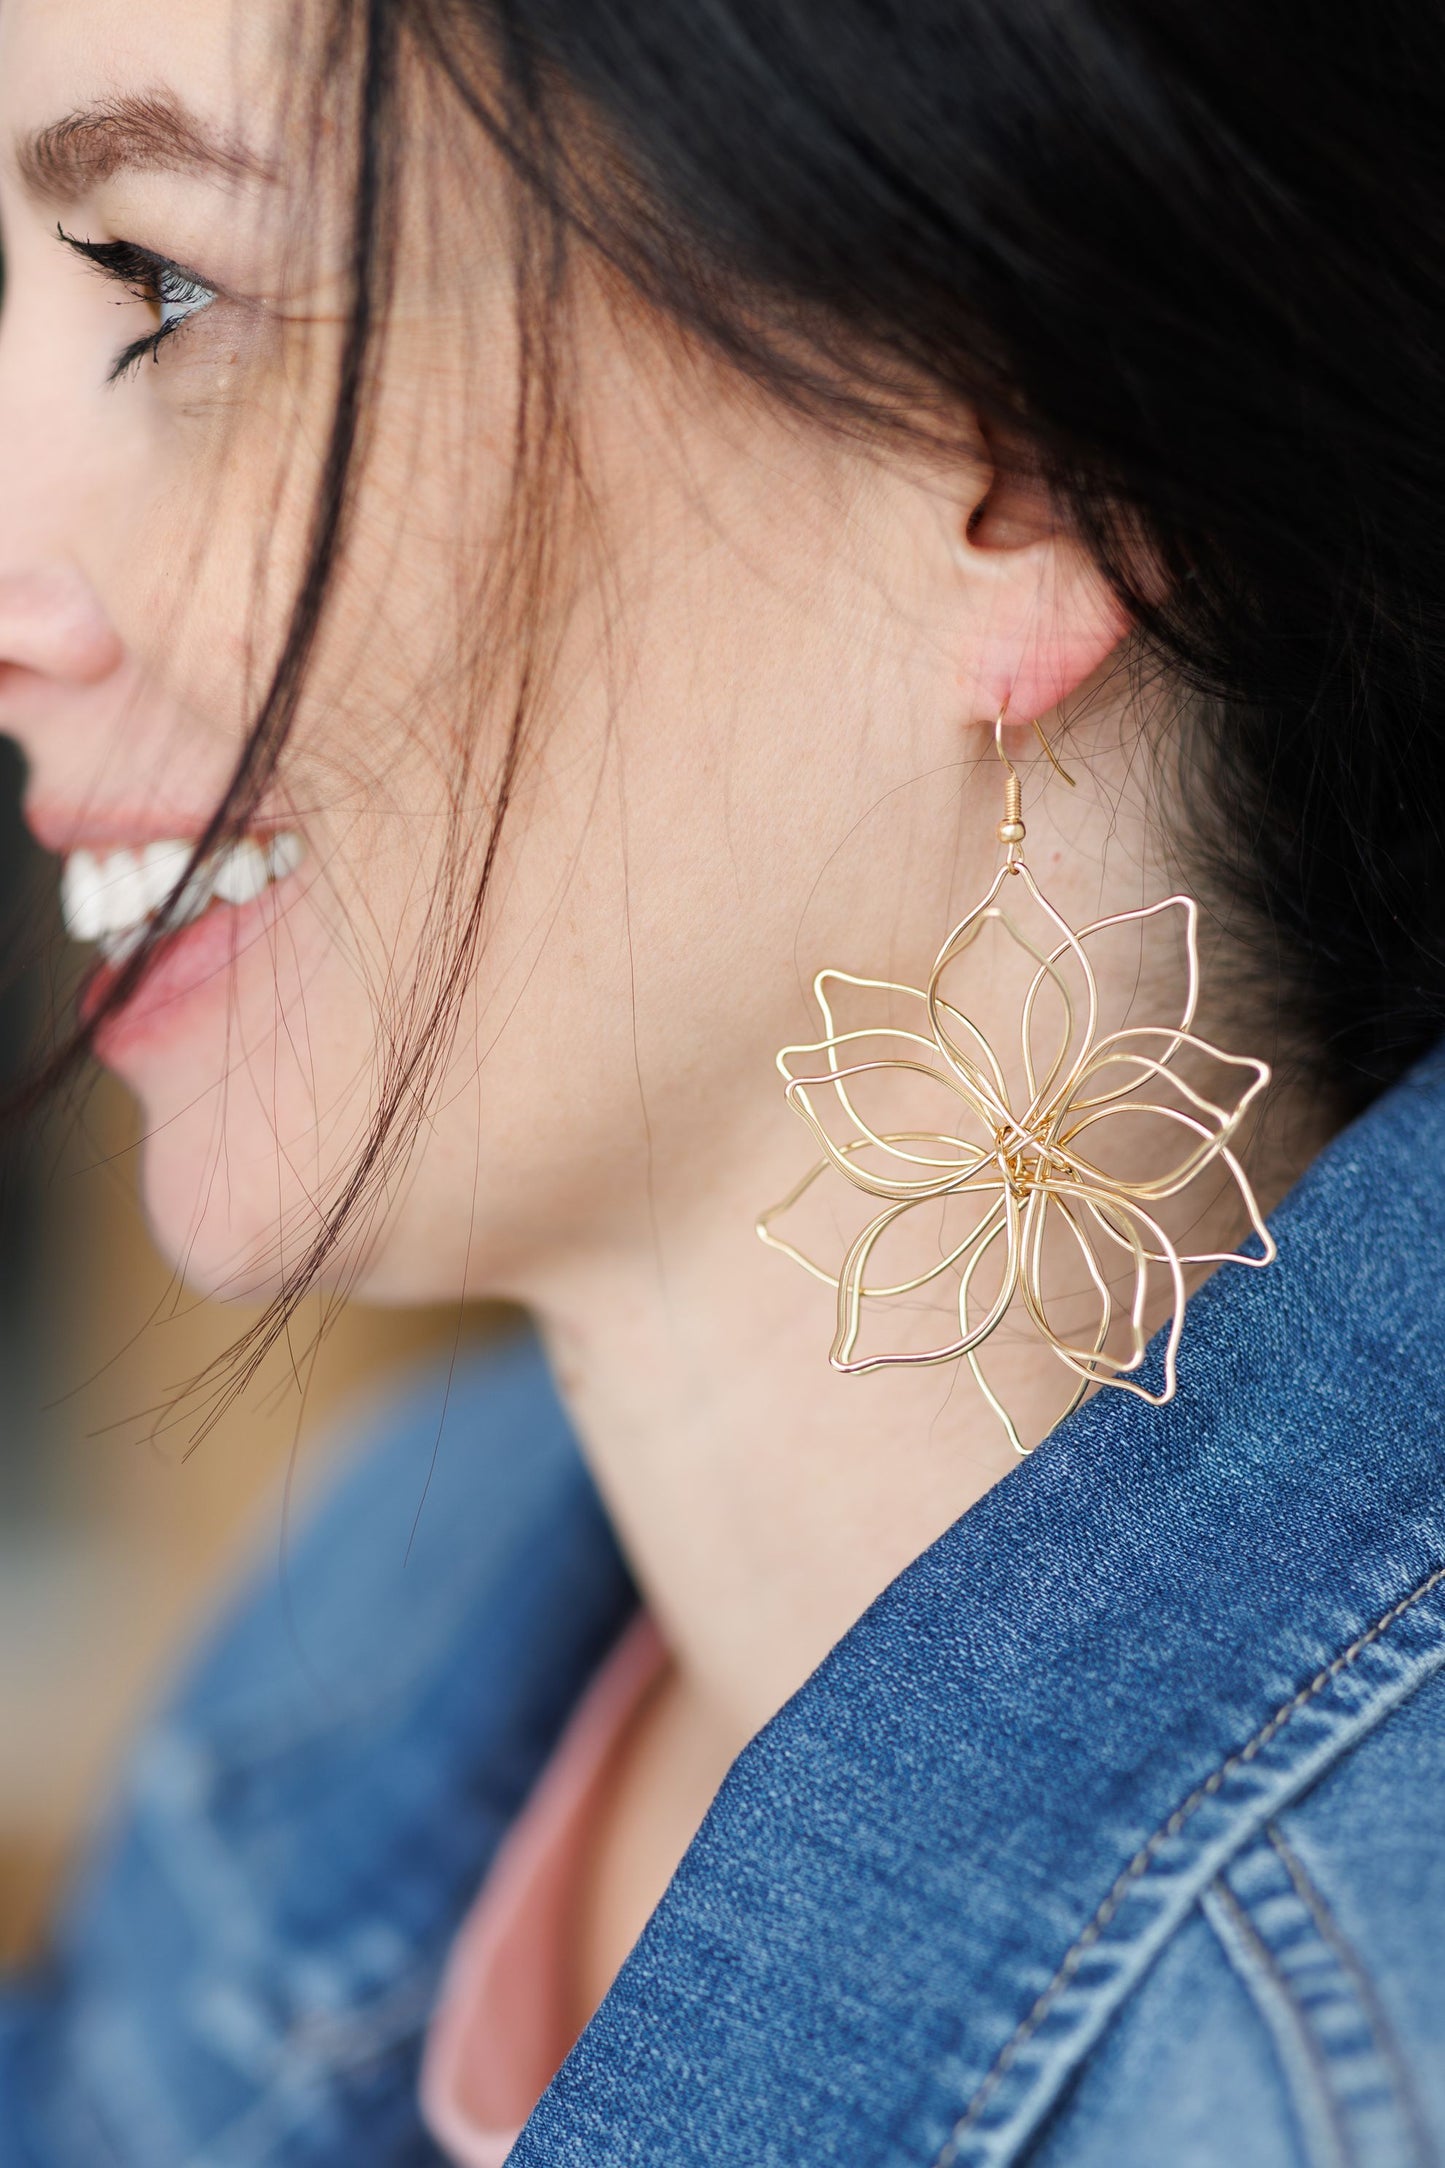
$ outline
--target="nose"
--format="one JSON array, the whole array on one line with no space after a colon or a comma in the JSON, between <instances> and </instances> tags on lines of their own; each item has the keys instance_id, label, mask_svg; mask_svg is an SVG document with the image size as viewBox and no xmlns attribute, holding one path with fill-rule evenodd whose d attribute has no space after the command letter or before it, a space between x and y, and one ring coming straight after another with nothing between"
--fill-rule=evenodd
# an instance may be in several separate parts
<instances>
[{"instance_id":1,"label":"nose","mask_svg":"<svg viewBox=\"0 0 1445 2168\"><path fill-rule=\"evenodd\" d=\"M0 325L0 691L8 717L30 692L46 707L45 693L94 686L121 661L122 645L83 562L106 500L102 483L104 442L76 419L87 412L42 306L16 307L21 285L18 265L7 261Z\"/></svg>"},{"instance_id":2,"label":"nose","mask_svg":"<svg viewBox=\"0 0 1445 2168\"><path fill-rule=\"evenodd\" d=\"M0 685L12 686L19 676L77 686L95 685L117 667L122 658L122 646L90 585L80 570L57 566L12 572L0 571Z\"/></svg>"}]
</instances>

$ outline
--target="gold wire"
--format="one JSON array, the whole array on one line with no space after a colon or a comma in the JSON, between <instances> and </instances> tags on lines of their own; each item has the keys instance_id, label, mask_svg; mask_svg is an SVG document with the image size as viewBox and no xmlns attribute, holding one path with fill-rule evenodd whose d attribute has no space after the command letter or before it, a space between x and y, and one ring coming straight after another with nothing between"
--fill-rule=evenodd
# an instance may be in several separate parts
<instances>
[{"instance_id":1,"label":"gold wire","mask_svg":"<svg viewBox=\"0 0 1445 2168\"><path fill-rule=\"evenodd\" d=\"M1092 1386L1112 1386L1162 1406L1177 1390L1177 1355L1186 1306L1184 1267L1230 1261L1263 1269L1278 1253L1231 1142L1271 1079L1268 1063L1222 1050L1192 1031L1200 993L1197 903L1185 894L1101 918L1076 932L1044 897L1024 860L1021 781L1002 743L1007 700L993 725L995 749L1005 769L1002 864L984 898L947 934L924 989L824 968L813 979L826 1036L780 1050L776 1060L788 1097L825 1154L755 1226L759 1237L837 1292L837 1324L829 1362L844 1373L964 1360L1016 1453L1029 1450L983 1372L977 1354L1018 1302L1043 1342L1078 1381L1063 1413L1071 1413ZM1187 963L1185 999L1178 1025L1128 1026L1098 1039L1099 989L1083 943L1116 926L1145 923L1174 908L1183 912ZM942 974L990 926L997 926L1036 963L1018 1021L1027 1104L1014 1108L1001 1061L980 1027L940 993ZM1261 1252L1180 1253L1148 1208L1181 1192L1218 1160L1234 1181ZM857 1077L888 1073L924 1076L949 1088L988 1141L976 1143L943 1130L886 1130L863 1121L848 1086ZM880 1205L833 1273L774 1230L778 1222L830 1168ZM977 1198L985 1208L968 1234L922 1272L887 1284L868 1285L868 1264L879 1241L917 1205L957 1197ZM959 1337L933 1349L857 1355L865 1305L913 1296L956 1267ZM1078 1148L1080 1138L1109 1118L1141 1114L1175 1125L1190 1139L1179 1163L1165 1173L1133 1181L1109 1174ZM1077 1247L1100 1307L1092 1344L1071 1344L1049 1325L1042 1249L1052 1215ZM828 991L830 984L904 997L923 1006L928 1032L877 1025L839 1031ZM1151 1265L1164 1268L1172 1300L1160 1390L1152 1391L1129 1375L1145 1362ZM1251 1075L1231 1105L1214 1103L1169 1066L1184 1048ZM1058 938L1050 950L1035 945L998 904L1000 891L1017 876ZM1098 1240L1128 1260L1127 1355L1105 1352L1118 1305L1101 1261ZM1063 1019L1058 1048L1040 1076L1033 1054L1037 1001L1047 983L1061 1000ZM998 1292L978 1324L970 1323L970 1289L983 1258L1004 1241ZM810 1094L827 1094L854 1133L838 1144ZM1181 1108L1134 1096L1152 1081L1171 1086L1187 1104ZM1078 1005L1060 965L1067 956L1082 978L1085 995L1082 1035ZM1074 788L1035 717L1033 726L1054 770ZM869 1059L853 1057L870 1041L905 1050ZM907 1171L891 1176L859 1161L867 1152ZM824 1069L794 1071L795 1060L822 1056ZM1111 1070L1124 1076L1109 1089L1087 1091Z\"/></svg>"},{"instance_id":2,"label":"gold wire","mask_svg":"<svg viewBox=\"0 0 1445 2168\"><path fill-rule=\"evenodd\" d=\"M1076 787L1076 778L1064 769L1049 742L1039 719L1034 717L1031 726L1038 737L1041 746L1055 772L1071 788ZM1009 703L1006 698L995 720L994 733L995 750L1014 782L1019 782L1012 762L1003 749L1002 734L1007 716Z\"/></svg>"}]
</instances>

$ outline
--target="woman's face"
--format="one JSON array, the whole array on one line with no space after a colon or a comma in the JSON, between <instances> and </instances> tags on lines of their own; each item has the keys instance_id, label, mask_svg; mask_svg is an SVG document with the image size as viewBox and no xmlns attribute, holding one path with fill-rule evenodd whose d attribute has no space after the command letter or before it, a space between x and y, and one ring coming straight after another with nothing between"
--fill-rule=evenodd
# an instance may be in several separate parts
<instances>
[{"instance_id":1,"label":"woman's face","mask_svg":"<svg viewBox=\"0 0 1445 2168\"><path fill-rule=\"evenodd\" d=\"M568 339L586 494L559 495L563 575L527 648L544 659L489 886L477 969L419 1060L413 1023L446 1001L457 932L480 882L523 652L504 591L517 378L508 189L481 136L408 72L395 297L338 579L287 750L252 822L257 842L213 867L215 894L100 1044L143 1108L145 1199L160 1242L203 1287L269 1289L345 1190L378 1103L426 1107L414 1137L330 1269L382 1299L530 1290L560 1251L576 1258L724 1200L739 1229L798 1172L803 1149L771 1068L777 1045L812 1033L806 984L820 961L911 975L991 859L997 792L961 788L962 722L997 705L990 640L1012 623L1011 554L965 541L966 499L774 414L618 306L585 268L574 281ZM6 266L0 361L0 720L28 760L27 816L46 847L66 856L71 911L116 935L203 827L231 776L286 623L326 447L344 311L350 143L342 78L315 115L316 61L292 0L5 0L0 12L0 203Z\"/></svg>"}]
</instances>

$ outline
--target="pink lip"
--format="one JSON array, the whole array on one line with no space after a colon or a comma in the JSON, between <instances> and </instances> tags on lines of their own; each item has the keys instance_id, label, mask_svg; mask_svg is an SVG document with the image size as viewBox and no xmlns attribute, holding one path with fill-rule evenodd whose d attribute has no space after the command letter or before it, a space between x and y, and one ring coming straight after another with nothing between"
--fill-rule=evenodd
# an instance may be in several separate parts
<instances>
[{"instance_id":1,"label":"pink lip","mask_svg":"<svg viewBox=\"0 0 1445 2168\"><path fill-rule=\"evenodd\" d=\"M41 848L60 856L81 848L100 849L143 846L154 841L199 839L216 810L213 804L203 809L159 808L152 802L143 807L67 809L59 804L26 798L22 807L25 823ZM284 825L278 820L256 815L248 826L248 833L264 835Z\"/></svg>"},{"instance_id":2,"label":"pink lip","mask_svg":"<svg viewBox=\"0 0 1445 2168\"><path fill-rule=\"evenodd\" d=\"M294 877L267 888L258 899L240 907L213 905L197 921L166 938L162 950L133 995L98 1027L94 1043L97 1057L114 1067L129 1053L164 1037L192 1017L196 1003L203 998L222 1002L230 997L233 970L242 954L265 936L294 895ZM119 976L116 968L101 961L89 977L79 1004L82 1021L91 1018Z\"/></svg>"}]
</instances>

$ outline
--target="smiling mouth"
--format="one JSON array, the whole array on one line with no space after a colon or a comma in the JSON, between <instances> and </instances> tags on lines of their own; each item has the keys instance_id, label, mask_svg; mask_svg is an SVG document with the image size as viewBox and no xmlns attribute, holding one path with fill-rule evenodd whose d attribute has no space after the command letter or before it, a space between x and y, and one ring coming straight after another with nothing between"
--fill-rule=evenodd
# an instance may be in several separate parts
<instances>
[{"instance_id":1,"label":"smiling mouth","mask_svg":"<svg viewBox=\"0 0 1445 2168\"><path fill-rule=\"evenodd\" d=\"M295 831L281 831L262 838L249 836L216 847L186 879L195 844L182 838L156 840L142 847L99 850L80 848L67 855L60 887L66 933L75 941L97 944L107 963L118 966L133 954L159 922L169 932L180 932L213 909L245 907L297 871L307 855L304 839Z\"/></svg>"}]
</instances>

